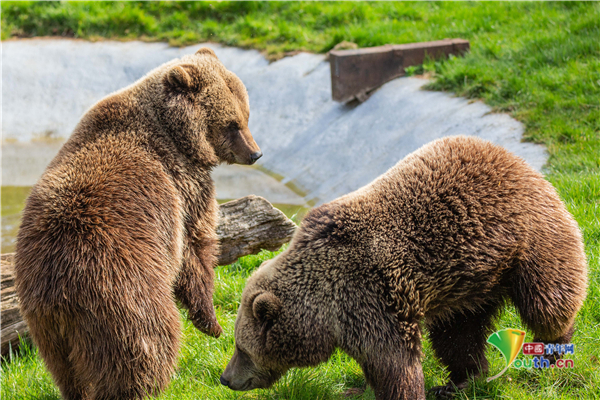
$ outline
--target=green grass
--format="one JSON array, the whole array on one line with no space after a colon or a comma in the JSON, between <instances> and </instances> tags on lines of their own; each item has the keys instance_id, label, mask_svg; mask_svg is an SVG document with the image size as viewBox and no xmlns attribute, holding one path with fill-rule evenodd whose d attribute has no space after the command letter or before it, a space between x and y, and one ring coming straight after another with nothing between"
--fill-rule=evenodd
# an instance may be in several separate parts
<instances>
[{"instance_id":1,"label":"green grass","mask_svg":"<svg viewBox=\"0 0 600 400\"><path fill-rule=\"evenodd\" d=\"M195 329L182 312L184 331L178 369L168 389L158 398L175 400L196 399L341 399L347 389L366 386L359 364L338 350L329 361L315 368L292 370L271 389L241 393L232 391L220 385L219 378L234 350L233 327L242 291L246 280L253 270L265 260L279 253L264 251L257 255L244 257L231 265L217 268L214 301L218 319L224 330L220 339L209 338ZM551 399L585 399L600 398L600 359L598 329L600 310L588 299L578 318L578 328L573 341L576 345L575 369L558 371L528 371L512 369L496 381L487 384L483 379L475 381L467 391L458 395L458 399L520 398ZM45 400L59 400L60 395L34 346L26 341L15 354L11 354L2 364L2 399ZM429 342L425 339L423 364L426 388L444 383L448 374L434 357ZM514 309L509 307L498 322L498 328L509 327L524 329ZM491 362L490 371L500 371L504 365L499 352L489 346L488 357ZM574 214L591 212L586 205L575 207L568 201L570 209ZM598 299L599 278L597 271L593 276L592 291ZM600 227L586 232L586 244L590 244L589 235L600 237ZM588 252L588 256L600 253L600 246L597 239ZM375 399L371 388L354 399ZM598 271L598 257L591 259ZM527 340L533 340L529 334Z\"/></svg>"},{"instance_id":2,"label":"green grass","mask_svg":"<svg viewBox=\"0 0 600 400\"><path fill-rule=\"evenodd\" d=\"M511 369L500 378L489 383L478 379L458 399L600 399L600 3L326 3L270 2L102 3L22 3L2 2L2 38L54 35L91 39L108 38L123 40L134 39L167 41L175 46L208 41L262 50L272 60L297 50L325 52L343 40L357 43L361 47L459 37L471 40L471 52L463 57L428 63L409 69L411 74L428 73L433 79L429 89L451 91L468 98L481 99L499 112L506 112L524 123L526 139L546 145L551 156L545 172L580 225L584 238L589 265L590 286L586 301L577 318L575 366L573 370L532 371ZM316 368L290 371L273 389L239 394L220 387L218 379L233 351L233 324L242 289L249 273L265 258L272 257L272 253L264 252L257 256L247 257L230 266L217 268L215 303L224 334L218 341L201 335L187 321L178 372L169 388L160 398L169 399L318 399L343 398L344 390L365 385L358 365L342 353L336 353L329 362ZM25 344L19 355L2 363L2 398L7 399L59 399L58 393L34 348ZM447 373L432 355L429 343L425 341L424 373L427 387L444 383ZM497 327L523 328L513 308L509 307L499 320ZM503 362L498 351L490 347L488 355L493 373L502 369ZM360 399L374 399L373 392L368 390Z\"/></svg>"}]
</instances>

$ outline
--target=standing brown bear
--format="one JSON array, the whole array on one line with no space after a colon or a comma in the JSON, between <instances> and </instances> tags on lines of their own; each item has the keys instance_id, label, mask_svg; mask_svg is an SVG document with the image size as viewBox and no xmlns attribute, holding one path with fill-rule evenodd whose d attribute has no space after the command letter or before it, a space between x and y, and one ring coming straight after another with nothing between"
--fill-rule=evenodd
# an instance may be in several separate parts
<instances>
[{"instance_id":1,"label":"standing brown bear","mask_svg":"<svg viewBox=\"0 0 600 400\"><path fill-rule=\"evenodd\" d=\"M441 395L466 386L469 376L486 371L485 340L493 330L493 321L507 298L513 302L526 326L534 333L536 342L565 343L571 340L575 315L584 301L587 283L586 263L580 232L552 186L522 160L500 147L475 138L455 137L437 140L414 152L369 185L311 211L286 251L261 266L250 278L244 290L235 326L236 350L220 381L236 391L270 386L291 367L313 366L327 360L337 346L359 362L378 399L425 399L421 354L421 320L425 321L435 353L450 371L450 385L434 389Z\"/></svg>"},{"instance_id":2,"label":"standing brown bear","mask_svg":"<svg viewBox=\"0 0 600 400\"><path fill-rule=\"evenodd\" d=\"M249 104L246 89L240 80L223 66L211 49L202 48L197 53L163 64L135 83L101 100L85 114L72 135L32 190L25 207L15 257L16 287L21 303L21 311L40 353L65 399L136 399L157 393L167 385L176 363L180 332L180 317L173 295L188 309L191 321L202 332L218 338L222 330L216 319L212 301L214 268L219 250L215 231L218 210L211 170L221 162L251 164L262 155L248 128Z\"/></svg>"}]
</instances>

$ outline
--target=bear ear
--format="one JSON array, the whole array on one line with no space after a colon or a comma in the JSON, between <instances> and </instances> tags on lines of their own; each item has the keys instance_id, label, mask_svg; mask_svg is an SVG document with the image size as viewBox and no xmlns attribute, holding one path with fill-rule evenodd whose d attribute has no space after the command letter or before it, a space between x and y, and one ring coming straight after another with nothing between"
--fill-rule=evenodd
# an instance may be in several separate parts
<instances>
[{"instance_id":1,"label":"bear ear","mask_svg":"<svg viewBox=\"0 0 600 400\"><path fill-rule=\"evenodd\" d=\"M253 304L253 313L256 319L262 323L271 322L276 319L280 311L281 307L280 300L276 296L269 292L265 292L255 297Z\"/></svg>"},{"instance_id":2,"label":"bear ear","mask_svg":"<svg viewBox=\"0 0 600 400\"><path fill-rule=\"evenodd\" d=\"M189 64L184 64L180 65L177 65L170 69L167 73L165 77L165 82L168 86L182 90L187 90L192 89L198 86L198 80L194 78L197 77L199 73L198 69L196 66Z\"/></svg>"},{"instance_id":3,"label":"bear ear","mask_svg":"<svg viewBox=\"0 0 600 400\"><path fill-rule=\"evenodd\" d=\"M201 48L194 54L199 55L207 55L217 58L217 56L215 52L211 49L207 47L202 47L204 48Z\"/></svg>"}]
</instances>

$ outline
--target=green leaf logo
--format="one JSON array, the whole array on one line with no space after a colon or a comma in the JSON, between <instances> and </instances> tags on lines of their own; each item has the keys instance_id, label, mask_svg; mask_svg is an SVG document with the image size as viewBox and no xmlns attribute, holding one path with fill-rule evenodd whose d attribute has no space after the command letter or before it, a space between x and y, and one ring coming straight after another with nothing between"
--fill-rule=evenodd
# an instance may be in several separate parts
<instances>
[{"instance_id":1,"label":"green leaf logo","mask_svg":"<svg viewBox=\"0 0 600 400\"><path fill-rule=\"evenodd\" d=\"M494 376L487 378L487 383L501 376L513 363L520 351L523 345L525 337L525 332L520 330L507 328L499 331L491 335L487 340L487 342L493 345L501 351L506 361L506 367L501 372Z\"/></svg>"}]
</instances>

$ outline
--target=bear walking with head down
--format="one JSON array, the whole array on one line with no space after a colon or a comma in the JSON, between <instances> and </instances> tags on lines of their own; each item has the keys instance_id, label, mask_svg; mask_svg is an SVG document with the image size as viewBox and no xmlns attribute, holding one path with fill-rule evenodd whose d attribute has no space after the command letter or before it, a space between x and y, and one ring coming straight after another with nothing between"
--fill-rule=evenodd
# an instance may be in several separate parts
<instances>
[{"instance_id":1,"label":"bear walking with head down","mask_svg":"<svg viewBox=\"0 0 600 400\"><path fill-rule=\"evenodd\" d=\"M584 301L587 284L587 268L581 236L577 225L562 203L553 187L523 161L500 147L476 138L451 137L437 140L412 153L371 184L309 212L287 250L262 265L250 278L243 292L235 327L236 350L220 381L235 391L269 387L291 367L313 366L327 360L337 346L359 362L378 399L425 399L421 354L421 321L425 322L435 355L449 368L451 383L434 391L445 396L456 388L465 388L469 377L487 372L486 339L493 331L493 322L507 298L512 301L536 342L568 343L573 333L575 316Z\"/></svg>"},{"instance_id":2,"label":"bear walking with head down","mask_svg":"<svg viewBox=\"0 0 600 400\"><path fill-rule=\"evenodd\" d=\"M187 308L191 320L201 332L217 337L221 332L212 303L214 269L218 253L216 229L218 207L210 171L221 162L251 164L262 155L248 128L249 109L248 96L242 82L222 65L212 50L203 47L197 53L164 64L133 84L104 98L87 111L70 138L33 188L25 206L15 256L16 287L23 315L41 355L65 399L138 399L161 391L170 380L177 359L180 331L180 316L173 295Z\"/></svg>"}]
</instances>

